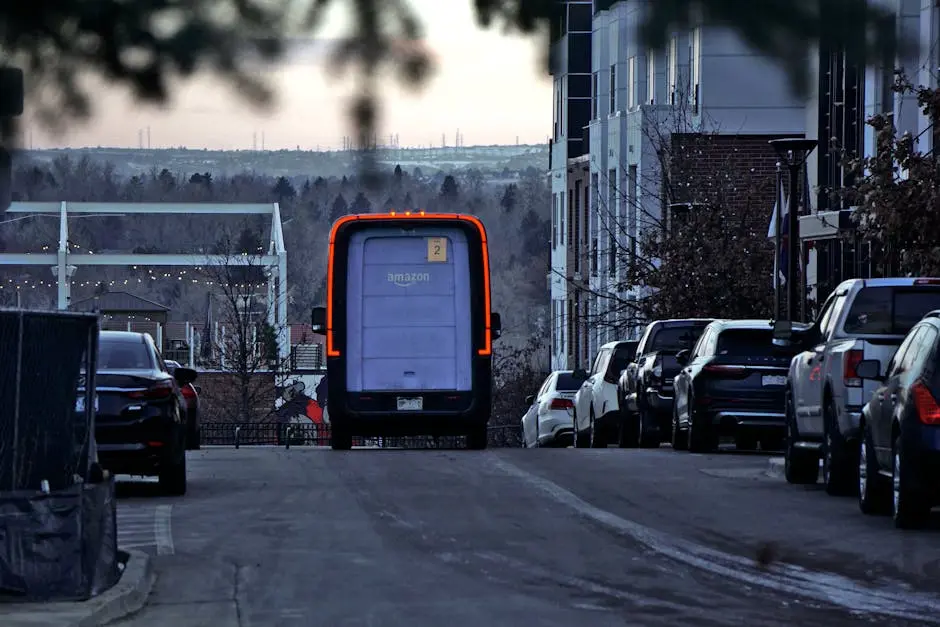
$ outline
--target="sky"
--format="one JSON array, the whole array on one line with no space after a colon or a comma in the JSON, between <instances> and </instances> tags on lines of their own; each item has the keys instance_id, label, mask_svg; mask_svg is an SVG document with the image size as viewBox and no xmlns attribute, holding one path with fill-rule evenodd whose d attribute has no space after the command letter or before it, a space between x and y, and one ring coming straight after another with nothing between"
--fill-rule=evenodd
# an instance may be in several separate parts
<instances>
[{"instance_id":1,"label":"sky","mask_svg":"<svg viewBox=\"0 0 940 627\"><path fill-rule=\"evenodd\" d=\"M438 68L418 92L399 86L393 76L383 77L379 143L387 143L390 134L397 134L401 146L441 145L443 133L450 147L459 128L464 145L543 143L552 130L552 83L544 68L539 37L503 33L498 25L484 31L476 25L471 0L410 0L412 6L423 16L427 42ZM23 147L138 147L142 128L144 145L148 126L152 148L179 147L221 149L252 149L254 145L268 149L334 149L342 147L344 136L355 136L345 110L355 81L335 76L325 61L324 46L313 46L273 70L271 81L279 96L269 111L257 111L208 76L198 76L180 89L165 109L138 104L116 87L97 95L95 114L89 121L72 125L65 134L55 136L27 118L23 134ZM342 0L315 35L320 40L341 37L349 21Z\"/></svg>"}]
</instances>

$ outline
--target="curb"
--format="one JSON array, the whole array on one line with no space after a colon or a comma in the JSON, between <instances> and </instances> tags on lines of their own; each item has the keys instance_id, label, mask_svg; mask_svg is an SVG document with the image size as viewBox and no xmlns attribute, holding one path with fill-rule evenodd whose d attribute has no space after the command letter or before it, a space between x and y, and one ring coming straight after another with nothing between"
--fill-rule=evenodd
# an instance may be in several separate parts
<instances>
[{"instance_id":1,"label":"curb","mask_svg":"<svg viewBox=\"0 0 940 627\"><path fill-rule=\"evenodd\" d=\"M32 627L38 625L53 627L98 627L133 614L143 608L153 588L156 578L151 558L143 552L132 550L118 550L119 554L126 553L127 559L119 581L112 587L96 597L80 602L21 603L5 606L0 604L0 623L5 627Z\"/></svg>"},{"instance_id":2,"label":"curb","mask_svg":"<svg viewBox=\"0 0 940 627\"><path fill-rule=\"evenodd\" d=\"M127 549L128 557L122 576L117 584L97 597L86 602L91 606L87 615L72 622L69 627L98 627L135 613L144 607L153 588L156 578L151 557L144 552Z\"/></svg>"}]
</instances>

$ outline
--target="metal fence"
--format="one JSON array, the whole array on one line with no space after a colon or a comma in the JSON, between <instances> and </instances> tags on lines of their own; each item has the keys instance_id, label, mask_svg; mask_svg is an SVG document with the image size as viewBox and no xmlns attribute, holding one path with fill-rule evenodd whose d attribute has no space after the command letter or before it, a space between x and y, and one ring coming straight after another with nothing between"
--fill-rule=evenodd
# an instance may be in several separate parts
<instances>
[{"instance_id":1,"label":"metal fence","mask_svg":"<svg viewBox=\"0 0 940 627\"><path fill-rule=\"evenodd\" d=\"M314 424L262 423L223 423L211 422L201 424L201 444L206 445L242 447L263 445L291 447L295 446L316 447L331 446L331 433L329 425ZM409 449L428 448L459 448L465 446L465 436L409 436L374 438L353 437L353 446L365 446L381 448L405 448ZM514 425L488 427L488 447L521 447L521 435L519 427Z\"/></svg>"}]
</instances>

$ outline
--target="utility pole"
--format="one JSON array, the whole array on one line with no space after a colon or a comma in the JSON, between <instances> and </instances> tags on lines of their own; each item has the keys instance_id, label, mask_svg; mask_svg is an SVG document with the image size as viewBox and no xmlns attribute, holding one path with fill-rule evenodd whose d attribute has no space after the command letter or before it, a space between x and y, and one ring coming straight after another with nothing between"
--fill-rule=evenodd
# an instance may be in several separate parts
<instances>
[{"instance_id":1,"label":"utility pole","mask_svg":"<svg viewBox=\"0 0 940 627\"><path fill-rule=\"evenodd\" d=\"M6 212L12 201L12 153L11 138L5 137L12 132L12 118L21 116L24 109L24 74L22 69L10 67L0 67L0 133L0 192L0 213Z\"/></svg>"}]
</instances>

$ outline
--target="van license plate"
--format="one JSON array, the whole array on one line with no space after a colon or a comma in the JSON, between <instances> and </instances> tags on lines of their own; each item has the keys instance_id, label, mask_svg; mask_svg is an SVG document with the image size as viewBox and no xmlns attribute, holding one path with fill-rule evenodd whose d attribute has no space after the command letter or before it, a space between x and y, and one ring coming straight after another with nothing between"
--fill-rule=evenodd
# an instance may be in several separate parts
<instances>
[{"instance_id":1,"label":"van license plate","mask_svg":"<svg viewBox=\"0 0 940 627\"><path fill-rule=\"evenodd\" d=\"M762 386L782 386L786 385L787 377L782 375L766 375L762 377Z\"/></svg>"},{"instance_id":2,"label":"van license plate","mask_svg":"<svg viewBox=\"0 0 940 627\"><path fill-rule=\"evenodd\" d=\"M415 398L409 398L397 397L397 409L400 411L419 411L423 410L423 398L419 397Z\"/></svg>"}]
</instances>

